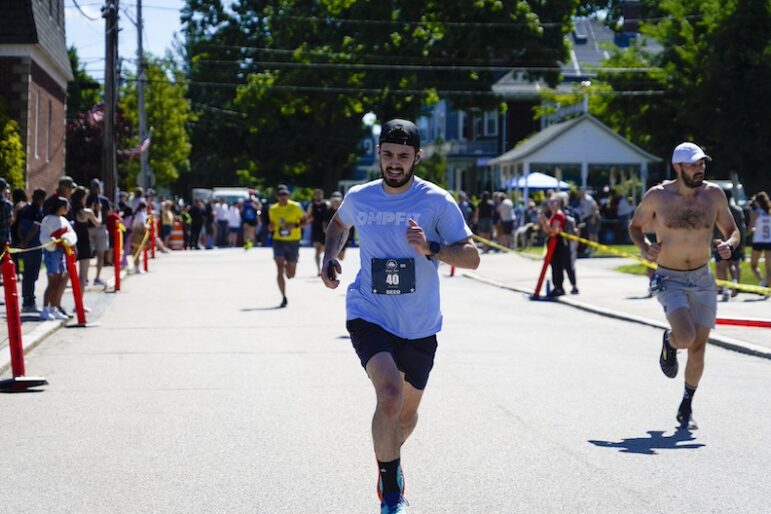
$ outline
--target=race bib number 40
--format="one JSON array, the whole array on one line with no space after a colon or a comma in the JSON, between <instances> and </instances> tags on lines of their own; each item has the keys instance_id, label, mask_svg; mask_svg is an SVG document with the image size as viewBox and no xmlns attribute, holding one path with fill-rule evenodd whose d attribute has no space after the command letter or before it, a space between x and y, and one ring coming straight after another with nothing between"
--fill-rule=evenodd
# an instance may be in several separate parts
<instances>
[{"instance_id":1,"label":"race bib number 40","mask_svg":"<svg viewBox=\"0 0 771 514\"><path fill-rule=\"evenodd\" d=\"M415 263L413 258L393 259L376 259L372 258L372 277L373 293L378 294L396 295L414 293L415 291Z\"/></svg>"}]
</instances>

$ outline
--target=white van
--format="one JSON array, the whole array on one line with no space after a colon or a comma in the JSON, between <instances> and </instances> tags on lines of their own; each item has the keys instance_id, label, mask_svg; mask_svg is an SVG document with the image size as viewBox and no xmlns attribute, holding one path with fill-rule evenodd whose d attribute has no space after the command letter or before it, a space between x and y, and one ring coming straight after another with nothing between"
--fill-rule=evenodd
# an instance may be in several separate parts
<instances>
[{"instance_id":1,"label":"white van","mask_svg":"<svg viewBox=\"0 0 771 514\"><path fill-rule=\"evenodd\" d=\"M212 197L216 200L225 200L230 206L240 200L244 201L248 199L252 193L251 189L244 187L215 187L212 191Z\"/></svg>"}]
</instances>

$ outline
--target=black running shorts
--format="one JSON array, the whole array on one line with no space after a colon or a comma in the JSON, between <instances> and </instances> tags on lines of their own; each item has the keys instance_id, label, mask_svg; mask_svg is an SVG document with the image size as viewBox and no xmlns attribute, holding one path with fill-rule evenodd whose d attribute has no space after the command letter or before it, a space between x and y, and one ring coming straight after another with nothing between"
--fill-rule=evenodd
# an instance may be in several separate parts
<instances>
[{"instance_id":1,"label":"black running shorts","mask_svg":"<svg viewBox=\"0 0 771 514\"><path fill-rule=\"evenodd\" d=\"M437 340L435 335L419 339L405 339L392 334L376 324L358 318L346 321L346 326L351 336L352 344L364 368L373 356L382 352L387 352L391 354L398 368L404 375L406 381L418 390L425 389L434 361L434 357L437 347Z\"/></svg>"}]
</instances>

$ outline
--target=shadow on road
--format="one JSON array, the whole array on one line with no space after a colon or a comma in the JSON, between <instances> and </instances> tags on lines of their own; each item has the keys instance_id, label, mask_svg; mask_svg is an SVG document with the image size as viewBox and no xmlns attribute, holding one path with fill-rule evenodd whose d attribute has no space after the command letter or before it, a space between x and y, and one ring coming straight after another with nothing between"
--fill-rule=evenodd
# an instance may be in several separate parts
<instances>
[{"instance_id":1,"label":"shadow on road","mask_svg":"<svg viewBox=\"0 0 771 514\"><path fill-rule=\"evenodd\" d=\"M658 450L677 450L682 449L691 450L700 448L706 445L701 443L687 444L679 444L697 440L691 431L684 428L678 428L671 436L664 436L664 431L648 431L649 437L641 437L624 439L619 442L592 440L587 441L596 446L610 448L616 448L623 453L631 453L647 455L656 455Z\"/></svg>"},{"instance_id":2,"label":"shadow on road","mask_svg":"<svg viewBox=\"0 0 771 514\"><path fill-rule=\"evenodd\" d=\"M242 312L266 311L278 310L283 308L282 307L278 305L277 306L265 307L243 308L239 310Z\"/></svg>"}]
</instances>

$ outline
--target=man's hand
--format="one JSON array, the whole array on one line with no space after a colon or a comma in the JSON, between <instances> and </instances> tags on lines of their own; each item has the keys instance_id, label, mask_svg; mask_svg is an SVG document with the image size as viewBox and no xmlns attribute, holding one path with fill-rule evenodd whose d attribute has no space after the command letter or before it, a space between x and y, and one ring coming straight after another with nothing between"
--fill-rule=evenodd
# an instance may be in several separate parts
<instances>
[{"instance_id":1,"label":"man's hand","mask_svg":"<svg viewBox=\"0 0 771 514\"><path fill-rule=\"evenodd\" d=\"M339 286L340 282L337 278L337 275L342 272L341 265L337 259L328 259L325 255L321 272L321 277L325 286L331 289L335 289Z\"/></svg>"},{"instance_id":2,"label":"man's hand","mask_svg":"<svg viewBox=\"0 0 771 514\"><path fill-rule=\"evenodd\" d=\"M647 247L646 251L646 255L647 259L654 262L657 261L658 256L661 250L662 243L650 243Z\"/></svg>"},{"instance_id":3,"label":"man's hand","mask_svg":"<svg viewBox=\"0 0 771 514\"><path fill-rule=\"evenodd\" d=\"M409 226L406 232L406 239L408 244L418 253L422 255L430 255L431 251L423 229L419 226L415 220L411 219L408 220Z\"/></svg>"},{"instance_id":4,"label":"man's hand","mask_svg":"<svg viewBox=\"0 0 771 514\"><path fill-rule=\"evenodd\" d=\"M716 239L712 241L714 246L715 246L719 256L724 260L729 260L732 256L733 251L731 246L728 242Z\"/></svg>"}]
</instances>

